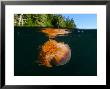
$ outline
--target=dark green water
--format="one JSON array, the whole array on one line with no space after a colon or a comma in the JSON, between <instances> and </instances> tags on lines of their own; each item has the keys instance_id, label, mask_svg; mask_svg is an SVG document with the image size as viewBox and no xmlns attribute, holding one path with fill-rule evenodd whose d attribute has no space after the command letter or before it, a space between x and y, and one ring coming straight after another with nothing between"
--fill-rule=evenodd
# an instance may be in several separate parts
<instances>
[{"instance_id":1,"label":"dark green water","mask_svg":"<svg viewBox=\"0 0 110 89\"><path fill-rule=\"evenodd\" d=\"M39 52L39 46L44 44L44 42L48 41L48 37L44 36L46 35L40 32L40 30L42 28L30 27L15 27L14 30L14 75L17 76L96 76L97 74L97 30L85 30L82 32L75 31L66 36L61 36L56 38L57 41L64 42L70 46L71 50L71 58L69 62L70 63L65 64L65 65L52 68L47 68L40 66L36 63Z\"/></svg>"}]
</instances>

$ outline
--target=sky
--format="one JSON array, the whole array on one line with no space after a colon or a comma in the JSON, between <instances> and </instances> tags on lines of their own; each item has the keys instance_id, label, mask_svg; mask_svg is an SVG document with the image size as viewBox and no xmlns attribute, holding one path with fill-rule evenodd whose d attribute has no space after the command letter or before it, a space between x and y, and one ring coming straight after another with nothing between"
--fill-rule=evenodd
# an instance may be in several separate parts
<instances>
[{"instance_id":1,"label":"sky","mask_svg":"<svg viewBox=\"0 0 110 89\"><path fill-rule=\"evenodd\" d=\"M95 14L62 14L63 16L68 17L69 15L70 20L72 17L74 21L77 27L77 28L82 29L96 29L97 27L97 15Z\"/></svg>"}]
</instances>

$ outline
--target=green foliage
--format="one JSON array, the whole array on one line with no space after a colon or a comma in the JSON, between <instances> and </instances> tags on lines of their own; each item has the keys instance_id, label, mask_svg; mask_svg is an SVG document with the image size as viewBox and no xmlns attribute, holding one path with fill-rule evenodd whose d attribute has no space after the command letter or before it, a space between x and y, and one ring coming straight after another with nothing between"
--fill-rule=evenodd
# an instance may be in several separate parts
<instances>
[{"instance_id":1,"label":"green foliage","mask_svg":"<svg viewBox=\"0 0 110 89\"><path fill-rule=\"evenodd\" d=\"M71 28L71 27L76 28L76 26L73 19L69 19L69 18L70 17L66 18L66 22L64 23L66 23L66 27Z\"/></svg>"},{"instance_id":2,"label":"green foliage","mask_svg":"<svg viewBox=\"0 0 110 89\"><path fill-rule=\"evenodd\" d=\"M69 18L70 17L66 18L64 17L60 14L22 14L24 15L19 14L15 14L14 17L14 25L17 26L32 26L43 27L47 27L62 28L76 28L76 26L74 20ZM22 18L22 20L19 19Z\"/></svg>"}]
</instances>

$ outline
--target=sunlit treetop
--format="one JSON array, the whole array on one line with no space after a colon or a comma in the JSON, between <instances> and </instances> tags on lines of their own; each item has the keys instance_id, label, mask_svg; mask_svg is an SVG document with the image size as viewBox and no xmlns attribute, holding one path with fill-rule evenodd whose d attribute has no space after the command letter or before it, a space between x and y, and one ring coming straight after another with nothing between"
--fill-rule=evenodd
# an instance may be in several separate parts
<instances>
[{"instance_id":1,"label":"sunlit treetop","mask_svg":"<svg viewBox=\"0 0 110 89\"><path fill-rule=\"evenodd\" d=\"M61 28L66 28L71 29L72 28L76 28L76 26L74 20L69 18L68 16L67 18L63 16L60 14L15 14L14 17L14 26L31 26L42 27L46 27Z\"/></svg>"}]
</instances>

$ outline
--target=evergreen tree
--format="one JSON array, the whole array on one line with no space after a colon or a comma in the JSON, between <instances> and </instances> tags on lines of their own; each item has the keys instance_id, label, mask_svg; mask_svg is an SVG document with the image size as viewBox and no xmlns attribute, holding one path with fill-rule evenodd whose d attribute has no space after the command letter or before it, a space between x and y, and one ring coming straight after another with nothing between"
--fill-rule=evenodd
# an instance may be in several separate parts
<instances>
[{"instance_id":1,"label":"evergreen tree","mask_svg":"<svg viewBox=\"0 0 110 89\"><path fill-rule=\"evenodd\" d=\"M71 29L72 28L76 28L76 26L74 20L69 18L69 17L66 18L64 17L60 14L23 14L22 17L23 21L22 19L23 23L23 26L30 26L43 27L47 27L62 28L67 28ZM19 26L19 19L21 14L15 14L14 17L14 26Z\"/></svg>"}]
</instances>

